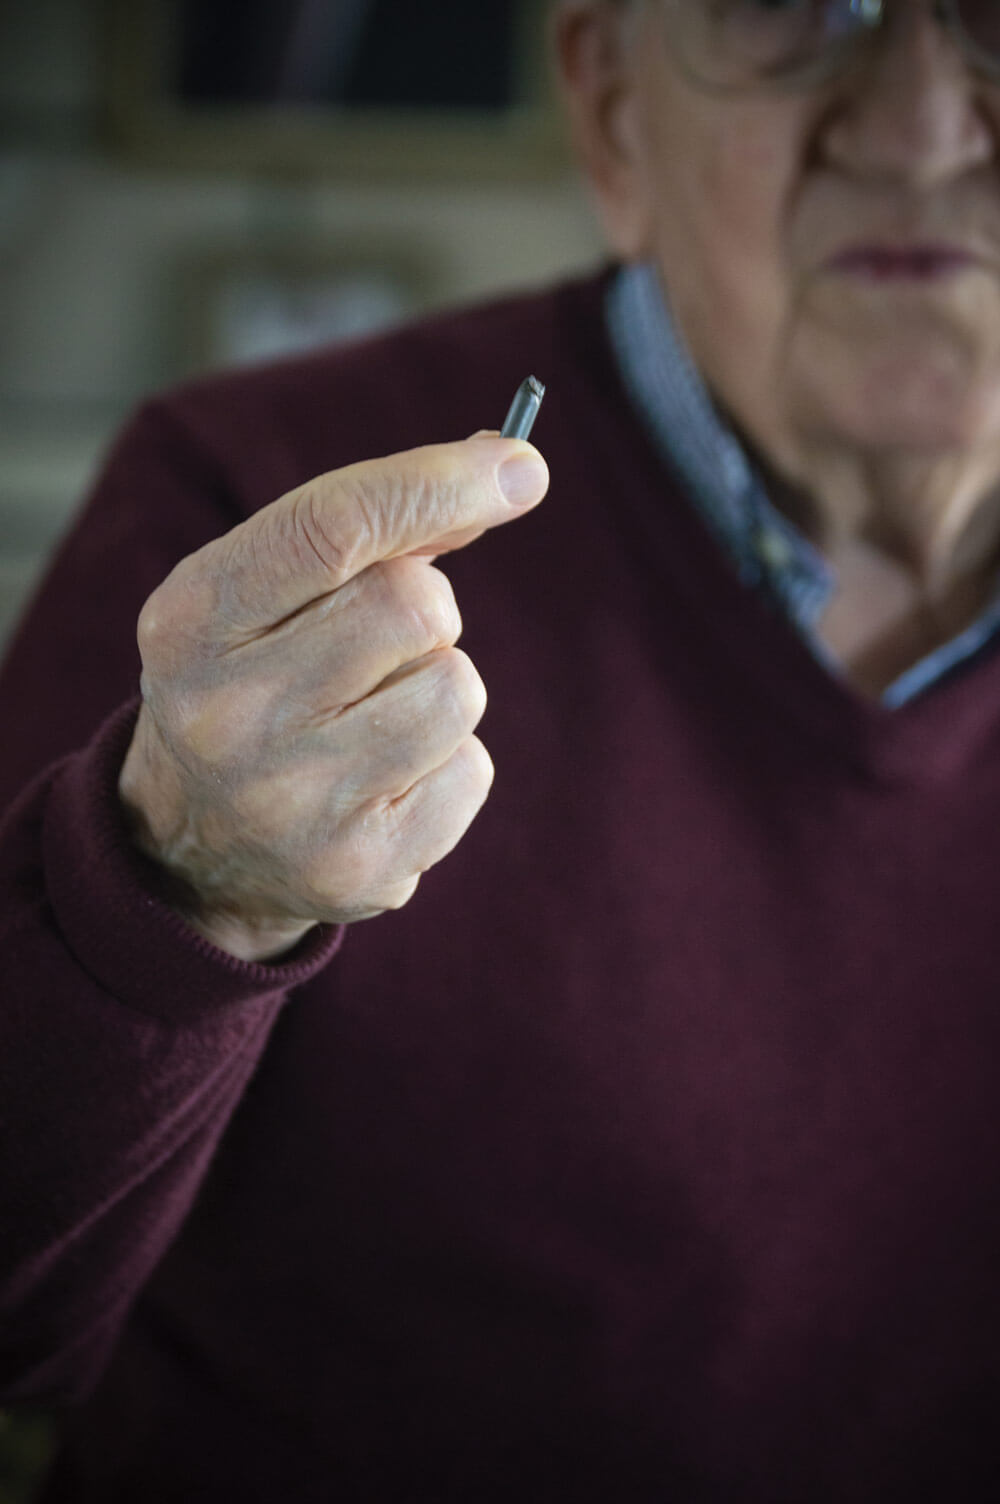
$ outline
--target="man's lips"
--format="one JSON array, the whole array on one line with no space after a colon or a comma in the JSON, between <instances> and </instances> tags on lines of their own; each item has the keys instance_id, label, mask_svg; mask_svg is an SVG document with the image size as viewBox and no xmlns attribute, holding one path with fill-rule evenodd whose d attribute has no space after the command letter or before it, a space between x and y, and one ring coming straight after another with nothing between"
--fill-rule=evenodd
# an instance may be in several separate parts
<instances>
[{"instance_id":1,"label":"man's lips","mask_svg":"<svg viewBox=\"0 0 1000 1504\"><path fill-rule=\"evenodd\" d=\"M860 244L845 248L828 261L827 268L835 272L874 282L906 281L927 282L947 277L980 265L980 259L963 248L947 244L919 243L902 246L878 244Z\"/></svg>"}]
</instances>

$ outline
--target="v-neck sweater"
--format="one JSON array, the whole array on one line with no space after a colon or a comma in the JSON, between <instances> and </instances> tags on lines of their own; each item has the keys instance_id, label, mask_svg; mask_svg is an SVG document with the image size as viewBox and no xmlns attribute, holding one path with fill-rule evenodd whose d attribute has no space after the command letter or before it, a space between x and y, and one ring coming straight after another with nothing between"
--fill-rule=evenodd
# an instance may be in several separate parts
<instances>
[{"instance_id":1,"label":"v-neck sweater","mask_svg":"<svg viewBox=\"0 0 1000 1504\"><path fill-rule=\"evenodd\" d=\"M601 1500L861 1504L977 1497L998 1472L1000 1161L997 856L1000 845L1000 655L988 654L900 710L866 701L824 670L788 624L743 586L629 407L604 329L606 275L429 320L364 344L198 381L146 405L123 434L20 631L0 683L3 925L0 1007L0 1401L67 1405L65 1440L46 1502L302 1501ZM283 965L248 965L211 948L160 902L155 876L130 849L114 792L137 707L137 610L175 560L317 472L492 425L529 369L550 388L534 437L551 466L552 492L538 509L447 560L471 653L491 696L481 732L498 769L492 795L467 835L401 910L340 932L317 930Z\"/></svg>"}]
</instances>

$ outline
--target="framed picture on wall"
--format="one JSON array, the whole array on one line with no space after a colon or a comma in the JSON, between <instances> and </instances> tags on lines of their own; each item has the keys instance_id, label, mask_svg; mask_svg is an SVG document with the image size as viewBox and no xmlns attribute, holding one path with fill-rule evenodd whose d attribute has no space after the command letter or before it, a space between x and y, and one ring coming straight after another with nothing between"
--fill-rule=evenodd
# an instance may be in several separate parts
<instances>
[{"instance_id":1,"label":"framed picture on wall","mask_svg":"<svg viewBox=\"0 0 1000 1504\"><path fill-rule=\"evenodd\" d=\"M193 257L178 270L179 314L176 325L180 346L175 352L178 373L270 359L371 334L421 311L436 285L431 262L412 252L387 253L383 245L252 246L241 242Z\"/></svg>"},{"instance_id":2,"label":"framed picture on wall","mask_svg":"<svg viewBox=\"0 0 1000 1504\"><path fill-rule=\"evenodd\" d=\"M536 0L293 0L105 0L105 119L111 142L144 160L183 166L368 177L499 180L551 173L565 164L566 154L547 67L544 31L547 6Z\"/></svg>"}]
</instances>

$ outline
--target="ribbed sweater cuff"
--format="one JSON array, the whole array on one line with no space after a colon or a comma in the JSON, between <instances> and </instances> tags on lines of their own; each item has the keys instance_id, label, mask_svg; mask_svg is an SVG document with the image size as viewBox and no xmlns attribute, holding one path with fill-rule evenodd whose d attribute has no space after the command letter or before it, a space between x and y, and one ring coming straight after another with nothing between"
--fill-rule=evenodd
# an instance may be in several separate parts
<instances>
[{"instance_id":1,"label":"ribbed sweater cuff","mask_svg":"<svg viewBox=\"0 0 1000 1504\"><path fill-rule=\"evenodd\" d=\"M108 992L129 1007L166 1021L193 1022L207 1012L262 1001L308 981L326 965L341 943L343 927L321 927L311 932L284 962L271 964L242 961L211 945L160 899L155 890L155 875L147 861L132 847L116 787L139 709L137 700L114 713L87 748L69 758L56 774L45 813L43 846L48 890L57 926L82 967Z\"/></svg>"}]
</instances>

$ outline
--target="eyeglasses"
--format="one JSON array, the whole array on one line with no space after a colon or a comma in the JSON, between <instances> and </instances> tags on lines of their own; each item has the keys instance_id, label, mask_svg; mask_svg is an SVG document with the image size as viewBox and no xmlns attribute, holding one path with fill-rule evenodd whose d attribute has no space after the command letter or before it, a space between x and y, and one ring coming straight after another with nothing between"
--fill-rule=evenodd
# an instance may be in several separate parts
<instances>
[{"instance_id":1,"label":"eyeglasses","mask_svg":"<svg viewBox=\"0 0 1000 1504\"><path fill-rule=\"evenodd\" d=\"M886 19L887 0L666 0L670 43L681 69L694 81L714 90L731 91L768 87L801 87L828 79L855 62ZM969 67L985 75L1000 79L1000 0L935 0L932 13L958 45Z\"/></svg>"}]
</instances>

